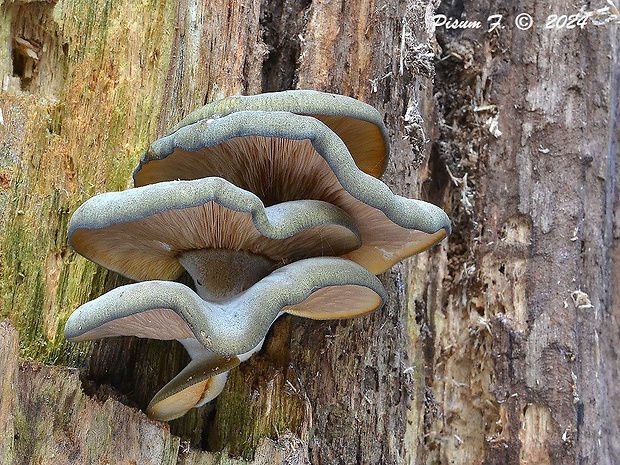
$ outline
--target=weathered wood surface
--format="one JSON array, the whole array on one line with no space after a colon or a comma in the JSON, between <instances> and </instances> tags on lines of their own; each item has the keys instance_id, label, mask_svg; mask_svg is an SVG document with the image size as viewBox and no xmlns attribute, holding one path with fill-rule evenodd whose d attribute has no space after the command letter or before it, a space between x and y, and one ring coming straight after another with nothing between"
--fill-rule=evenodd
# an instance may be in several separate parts
<instances>
[{"instance_id":1,"label":"weathered wood surface","mask_svg":"<svg viewBox=\"0 0 620 465\"><path fill-rule=\"evenodd\" d=\"M437 447L436 461L443 463L613 464L620 460L617 438L619 421L617 351L618 342L617 257L616 253L618 193L617 189L618 97L620 86L619 23L571 29L545 29L548 15L576 14L566 2L552 1L540 2L468 2L441 10L447 16L486 20L490 14L503 14L505 28L486 35L476 30L436 31L443 55L436 69L438 154L454 175L453 212L457 232L448 252L453 280L444 299L427 311L433 342L429 366L429 386L440 411L429 430ZM532 14L534 25L530 30L519 30L513 23L518 13ZM591 2L588 11L607 6L601 2Z\"/></svg>"},{"instance_id":2,"label":"weathered wood surface","mask_svg":"<svg viewBox=\"0 0 620 465\"><path fill-rule=\"evenodd\" d=\"M46 366L36 362L23 361L19 358L18 333L5 321L0 324L0 369L3 374L0 386L0 455L3 463L27 464L34 463L69 465L90 463L101 464L178 464L233 465L247 462L229 458L226 452L214 454L189 449L189 443L171 434L166 424L149 420L142 412L112 399L98 401L85 394L77 370ZM265 464L280 463L298 459L287 447L286 437L276 441L263 438L256 449L257 463Z\"/></svg>"},{"instance_id":3,"label":"weathered wood surface","mask_svg":"<svg viewBox=\"0 0 620 465\"><path fill-rule=\"evenodd\" d=\"M0 366L7 375L0 380L0 453L10 463L239 463L238 456L259 463L400 463L605 464L619 461L618 316L616 237L619 58L617 25L551 32L540 27L518 32L511 23L518 12L529 12L540 25L548 14L566 12L562 2L455 2L446 15L480 20L497 12L506 18L506 28L494 33L437 30L438 45L432 50L432 3L419 0L292 1L263 2L248 0L118 2L69 0L56 2L0 2L0 112L0 186L1 316L11 320L0 328ZM391 296L385 308L366 318L336 322L311 322L291 317L279 319L261 353L232 372L226 389L216 402L168 425L149 421L139 409L186 361L179 345L130 338L77 346L63 341L62 326L73 308L123 281L72 253L66 242L67 220L78 205L96 193L129 187L131 171L148 143L194 108L225 95L296 88L312 88L351 95L379 108L392 134L392 160L383 179L400 195L424 198L443 206L454 219L455 233L439 247L397 266L382 278ZM433 85L433 54L439 58Z\"/></svg>"},{"instance_id":4,"label":"weathered wood surface","mask_svg":"<svg viewBox=\"0 0 620 465\"><path fill-rule=\"evenodd\" d=\"M369 102L385 114L394 139L393 160L386 178L399 194L416 196L425 174L411 171L412 160L424 156L424 143L403 139L405 111L415 116L426 78L414 77L420 63L432 69L432 57L408 49L417 43L426 44L431 36L425 18L432 12L426 2L261 2L239 0L208 2L95 2L67 1L55 3L3 2L0 68L5 79L0 107L3 113L2 137L6 141L2 151L4 227L2 233L2 315L8 316L20 333L21 356L43 362L82 367L85 392L94 397L85 410L101 401L119 408L143 408L155 391L183 365L185 356L177 345L130 339L74 346L63 341L62 326L69 313L81 303L120 283L118 278L74 255L66 243L66 225L72 211L85 199L101 191L128 188L131 171L148 143L190 110L224 95L284 89L296 86L345 93ZM283 447L291 463L402 462L415 455L420 434L423 381L416 328L409 319L404 296L410 279L416 278L417 292L424 292L426 254L420 261L400 266L383 279L393 295L383 312L361 320L327 323L282 318L261 354L232 373L227 388L215 404L171 423L172 431L197 448L217 451L226 447L230 454L267 462L266 437ZM61 386L67 371L45 367ZM179 443L154 426L160 439L174 446ZM14 436L14 451L34 437ZM109 422L117 439L128 426ZM206 453L195 453L186 463L201 463ZM402 43L403 20L407 20L407 44ZM406 63L394 52L408 51ZM65 383L75 385L75 373ZM102 440L101 451L111 444Z\"/></svg>"}]
</instances>

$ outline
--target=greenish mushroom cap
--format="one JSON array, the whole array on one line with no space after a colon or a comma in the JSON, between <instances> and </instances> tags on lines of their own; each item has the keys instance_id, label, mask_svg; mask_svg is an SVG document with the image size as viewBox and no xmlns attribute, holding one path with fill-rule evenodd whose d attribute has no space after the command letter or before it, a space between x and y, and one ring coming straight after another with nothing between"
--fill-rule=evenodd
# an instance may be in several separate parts
<instances>
[{"instance_id":1,"label":"greenish mushroom cap","mask_svg":"<svg viewBox=\"0 0 620 465\"><path fill-rule=\"evenodd\" d=\"M222 99L193 112L172 129L171 133L152 144L134 172L135 189L98 195L77 209L69 224L69 240L76 251L99 264L137 280L151 280L119 287L79 307L66 322L65 335L72 342L116 336L132 336L181 341L193 360L154 397L146 411L151 418L172 420L217 396L223 388L229 370L259 350L270 326L283 312L314 319L348 318L371 312L385 304L385 291L376 276L403 258L424 250L450 234L450 220L440 208L423 201L396 196L378 177L386 166L389 150L388 135L380 114L368 105L345 96L302 90ZM181 283L162 281L177 278L184 268L193 276L198 294Z\"/></svg>"},{"instance_id":2,"label":"greenish mushroom cap","mask_svg":"<svg viewBox=\"0 0 620 465\"><path fill-rule=\"evenodd\" d=\"M198 407L212 400L220 394L225 385L229 370L237 366L241 362L237 356L221 356L207 352L198 356L193 356L189 364L175 377L157 392L147 407L146 412L150 418L162 421L169 421L180 417L192 408Z\"/></svg>"},{"instance_id":3,"label":"greenish mushroom cap","mask_svg":"<svg viewBox=\"0 0 620 465\"><path fill-rule=\"evenodd\" d=\"M75 211L69 223L69 241L76 251L90 260L135 280L158 279L175 279L184 271L179 259L184 252L205 249L244 251L265 257L274 262L285 262L318 255L341 255L359 247L360 241L356 228L349 217L339 208L326 202L311 200L291 201L265 207L258 197L220 178L206 178L190 181L170 181L118 192L103 193L88 200Z\"/></svg>"},{"instance_id":4,"label":"greenish mushroom cap","mask_svg":"<svg viewBox=\"0 0 620 465\"><path fill-rule=\"evenodd\" d=\"M238 111L283 111L296 114L312 116L320 120L333 130L344 142L360 169L377 178L384 170L389 156L389 137L381 115L375 108L358 100L346 96L321 92L313 90L289 90L249 96L231 96L208 104L192 112L171 129L170 133L199 121L223 117Z\"/></svg>"},{"instance_id":5,"label":"greenish mushroom cap","mask_svg":"<svg viewBox=\"0 0 620 465\"><path fill-rule=\"evenodd\" d=\"M182 127L172 134L154 142L143 162L134 173L134 182L139 186L177 179L193 179L209 176L219 176L246 190L253 192L267 205L293 200L312 199L324 201L336 205L351 217L362 237L362 246L346 256L375 273L383 272L402 259L424 250L443 239L451 231L450 222L444 211L429 203L396 195L381 181L361 171L355 163L344 142L328 127L316 118L278 111L238 111L225 116L196 122Z\"/></svg>"},{"instance_id":6,"label":"greenish mushroom cap","mask_svg":"<svg viewBox=\"0 0 620 465\"><path fill-rule=\"evenodd\" d=\"M222 355L238 355L249 351L259 344L280 312L316 319L348 318L368 313L382 306L385 298L385 292L379 280L364 268L346 259L326 257L315 257L288 264L274 271L245 291L223 303L206 302L187 286L177 282L153 280L122 286L80 306L68 319L64 335L73 342L113 336L134 336L168 340L194 338L205 348Z\"/></svg>"},{"instance_id":7,"label":"greenish mushroom cap","mask_svg":"<svg viewBox=\"0 0 620 465\"><path fill-rule=\"evenodd\" d=\"M224 387L227 371L259 349L271 325L280 314L287 313L314 319L346 318L365 314L381 307L385 301L385 290L378 279L362 267L348 260L328 257L318 257L295 262L278 269L259 281L247 290L224 302L218 303L205 301L183 284L167 281L147 281L119 287L79 307L69 318L65 327L65 337L74 342L116 336L133 336L166 340L176 339L183 343L192 358L190 364L156 394L146 410L150 417L162 420L170 420L185 414L189 409L203 404L218 395Z\"/></svg>"}]
</instances>

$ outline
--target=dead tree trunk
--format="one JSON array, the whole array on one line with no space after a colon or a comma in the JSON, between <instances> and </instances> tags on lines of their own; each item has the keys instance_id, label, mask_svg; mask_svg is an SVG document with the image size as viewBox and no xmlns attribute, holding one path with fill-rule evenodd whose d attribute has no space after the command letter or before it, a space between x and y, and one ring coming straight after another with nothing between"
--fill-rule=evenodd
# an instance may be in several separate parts
<instances>
[{"instance_id":1,"label":"dead tree trunk","mask_svg":"<svg viewBox=\"0 0 620 465\"><path fill-rule=\"evenodd\" d=\"M71 0L55 2L0 2L0 205L4 219L1 231L1 316L9 319L0 330L0 424L0 455L9 463L175 463L187 464L264 463L368 464L441 463L612 463L618 460L617 358L616 265L614 259L616 198L614 157L618 139L618 26L614 24L551 31L542 27L549 13L570 14L559 1L506 6L498 2L453 2L445 17L486 21L490 14L502 14L505 28L493 31L437 29L437 43L433 37L433 2L421 0L313 1L216 0L208 2ZM63 322L78 305L121 283L121 279L75 255L66 243L67 222L76 207L96 193L129 187L132 170L147 145L188 112L221 96L280 90L297 87L343 93L370 103L383 113L392 138L391 163L383 178L397 194L429 200L444 207L453 218L455 234L439 246L397 266L381 277L390 294L387 306L370 316L347 321L315 322L289 317L278 320L260 354L231 372L226 389L216 401L168 424L149 421L141 411L155 392L184 366L186 356L180 345L129 338L79 345L64 342ZM521 32L513 21L520 11L531 13L537 26Z\"/></svg>"},{"instance_id":2,"label":"dead tree trunk","mask_svg":"<svg viewBox=\"0 0 620 465\"><path fill-rule=\"evenodd\" d=\"M426 308L425 320L433 339L427 358L429 386L439 413L426 426L438 463L465 463L610 464L619 461L617 438L620 411L617 407L618 373L616 360L618 305L613 283L617 279L616 248L618 195L616 186L620 74L618 20L603 2L590 4L580 12L561 2L454 2L438 11L447 18L482 22L483 28L452 29L438 26L437 35L441 51L436 80L436 158L449 167L443 183L452 183L452 208L456 231L448 251L449 274L452 278L443 299ZM502 28L487 32L498 16L502 15ZM584 12L595 12L584 24ZM577 17L583 26L569 27Z\"/></svg>"}]
</instances>

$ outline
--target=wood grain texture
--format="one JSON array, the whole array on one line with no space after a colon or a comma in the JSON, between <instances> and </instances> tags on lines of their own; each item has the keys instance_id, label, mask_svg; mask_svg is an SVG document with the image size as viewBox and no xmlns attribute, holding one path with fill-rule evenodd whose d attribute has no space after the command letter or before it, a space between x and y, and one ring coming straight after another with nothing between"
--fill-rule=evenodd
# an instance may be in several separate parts
<instances>
[{"instance_id":1,"label":"wood grain texture","mask_svg":"<svg viewBox=\"0 0 620 465\"><path fill-rule=\"evenodd\" d=\"M110 398L102 401L84 394L78 370L46 366L39 363L21 360L18 355L18 334L8 322L4 321L0 325L0 370L9 375L3 377L0 404L0 416L3 420L0 438L0 450L4 463L26 464L37 463L74 464L78 463L153 464L239 465L247 462L230 458L226 452L216 454L190 450L188 442L182 442L179 437L170 434L168 426L164 423L150 420L140 411ZM256 445L257 463L284 463L292 457L285 437L278 441L272 441L261 438Z\"/></svg>"},{"instance_id":2,"label":"wood grain texture","mask_svg":"<svg viewBox=\"0 0 620 465\"><path fill-rule=\"evenodd\" d=\"M432 30L432 9L440 3L420 0L211 1L147 2L66 0L55 2L0 2L0 112L0 206L4 220L0 226L0 315L11 320L0 327L0 454L10 463L169 463L196 464L285 463L347 464L351 463L608 464L619 462L618 353L617 175L619 64L618 25L567 31L519 31L510 26L496 32ZM66 224L74 209L93 194L130 187L132 170L148 144L190 111L220 96L298 87L336 92L359 98L380 110L391 133L391 159L383 178L397 194L429 200L446 208L454 222L454 235L432 250L401 263L380 277L390 294L385 309L362 319L319 322L284 316L272 328L262 351L230 374L228 385L217 401L168 424L150 422L142 412L153 394L188 362L180 344L126 338L76 345L63 341L63 322L81 303L126 282L74 254L66 243ZM529 11L540 24L550 12L564 13L562 2L487 2L443 2L440 11L455 17L484 18L496 12L511 22L519 11Z\"/></svg>"},{"instance_id":3,"label":"wood grain texture","mask_svg":"<svg viewBox=\"0 0 620 465\"><path fill-rule=\"evenodd\" d=\"M149 142L190 111L220 96L297 86L344 93L372 103L384 113L396 134L393 163L386 181L402 171L406 174L390 184L401 195L416 195L421 181L409 168L410 144L401 140L402 116L419 91L411 69L402 70L394 50L399 49L403 16L428 9L425 3L318 2L299 5L250 1L180 2L109 3L70 1L49 4L3 3L6 42L18 37L30 41L39 55L26 74L23 58L11 53L0 55L0 64L8 83L0 103L5 123L0 129L7 138L4 161L4 214L9 220L3 231L3 316L9 316L20 332L23 356L49 362L83 367L84 389L92 398L144 408L155 391L175 374L187 360L179 345L133 339L102 341L89 346L64 343L61 328L68 314L84 301L125 282L77 256L66 246L66 223L71 212L87 198L99 192L129 187L131 169ZM338 345L329 346L331 362L322 367L321 355L332 334L330 326L286 317L276 325L263 352L231 375L229 386L217 402L170 424L173 431L193 446L270 464L266 440L293 463L310 461L309 443L322 444L317 460L338 461L342 440L335 433L374 424L374 418L348 420L350 408L368 403L370 390L379 390L370 413L382 417L380 431L390 436L390 445L362 441L364 430L356 431L347 447L346 459L401 461L408 453L404 444L408 412L416 412L421 401L413 384L423 380L402 358L417 344L408 332L416 330L401 321L404 286L391 301L400 308L388 310L390 331L383 332L385 318L379 315L365 322L341 323L348 357L343 358ZM339 377L334 384L314 384L316 371ZM186 454L184 463L200 463L206 455ZM306 352L317 337L322 351ZM331 402L329 389L338 388L339 401ZM379 337L372 349L366 346L365 337ZM338 425L332 432L324 420L328 415ZM422 42L431 36L425 25L420 27ZM387 415L381 404L394 403ZM282 46L290 37L294 46Z\"/></svg>"},{"instance_id":4,"label":"wood grain texture","mask_svg":"<svg viewBox=\"0 0 620 465\"><path fill-rule=\"evenodd\" d=\"M618 453L604 432L616 426L618 411L610 402L610 379L617 376L609 371L603 353L610 355L617 343L617 307L612 304L613 242L616 172L618 73L618 26L602 27L591 24L582 30L550 30L543 27L549 13L564 13L561 2L503 4L502 2L458 2L441 11L448 16L479 19L493 13L504 14L506 28L497 33L437 30L443 58L438 64L438 130L436 150L453 175L453 205L457 234L448 253L454 279L445 300L429 316L436 348L431 358L431 385L442 415L435 418L429 430L435 437L436 459L444 463L615 463ZM520 32L512 22L520 11L533 15L535 28Z\"/></svg>"}]
</instances>

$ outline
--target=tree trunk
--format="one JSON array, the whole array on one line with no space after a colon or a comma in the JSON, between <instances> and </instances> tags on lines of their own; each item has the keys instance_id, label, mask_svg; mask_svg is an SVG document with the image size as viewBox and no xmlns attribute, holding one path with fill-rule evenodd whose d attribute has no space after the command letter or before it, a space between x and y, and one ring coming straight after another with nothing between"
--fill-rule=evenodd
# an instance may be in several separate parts
<instances>
[{"instance_id":1,"label":"tree trunk","mask_svg":"<svg viewBox=\"0 0 620 465\"><path fill-rule=\"evenodd\" d=\"M552 0L545 2L456 2L440 11L448 17L485 21L490 14L502 14L504 27L488 33L473 29L455 31L442 27L436 31L442 54L437 66L437 156L449 168L454 186L452 208L456 234L451 238L448 253L451 282L446 296L426 312L434 341L428 361L430 386L441 416L435 417L427 433L434 437L436 460L442 463L612 464L620 460L617 438L619 420L616 358L618 309L612 284L617 278L615 246L617 198L615 159L618 141L618 95L620 88L618 19L597 25L604 18L593 15L584 27L568 28L566 15L577 14L566 3ZM530 13L534 26L521 31L515 22L519 13ZM593 2L588 6L594 10L609 5Z\"/></svg>"},{"instance_id":2,"label":"tree trunk","mask_svg":"<svg viewBox=\"0 0 620 465\"><path fill-rule=\"evenodd\" d=\"M19 1L0 3L0 76L0 205L5 219L1 231L1 315L9 319L0 326L0 396L0 455L9 463L174 463L186 464L291 463L335 464L474 463L613 463L620 460L617 353L617 282L615 154L619 135L617 115L620 80L617 23L573 29L544 29L547 14L572 14L562 2L454 2L438 11L447 17L485 21L490 14L503 14L503 30L437 28L433 39L432 0L297 1L215 0L208 2L69 0L55 3ZM175 343L126 338L77 345L64 342L63 324L75 307L126 281L74 254L66 240L68 220L78 205L99 192L129 188L132 171L148 144L190 111L223 95L258 93L299 87L342 93L370 103L385 115L392 143L390 164L383 178L397 194L425 199L442 206L453 218L454 234L440 245L398 265L381 277L389 293L387 305L370 317L324 323L285 316L274 325L261 352L231 372L225 391L212 403L170 423L152 422L142 412L155 392L187 363L183 348ZM535 26L522 32L513 21L521 11L532 14Z\"/></svg>"}]
</instances>

